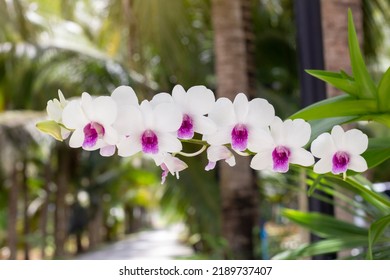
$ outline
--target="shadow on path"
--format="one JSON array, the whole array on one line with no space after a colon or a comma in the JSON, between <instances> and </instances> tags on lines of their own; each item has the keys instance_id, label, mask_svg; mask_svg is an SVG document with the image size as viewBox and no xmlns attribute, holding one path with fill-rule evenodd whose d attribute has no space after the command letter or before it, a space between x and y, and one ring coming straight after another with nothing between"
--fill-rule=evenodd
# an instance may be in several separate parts
<instances>
[{"instance_id":1,"label":"shadow on path","mask_svg":"<svg viewBox=\"0 0 390 280\"><path fill-rule=\"evenodd\" d=\"M166 229L159 229L149 230L137 233L128 238L94 251L82 254L75 258L79 260L125 260L138 259L136 260L145 259L173 259L180 257L190 256L193 252L191 248L181 243L178 238L181 229L176 226Z\"/></svg>"}]
</instances>

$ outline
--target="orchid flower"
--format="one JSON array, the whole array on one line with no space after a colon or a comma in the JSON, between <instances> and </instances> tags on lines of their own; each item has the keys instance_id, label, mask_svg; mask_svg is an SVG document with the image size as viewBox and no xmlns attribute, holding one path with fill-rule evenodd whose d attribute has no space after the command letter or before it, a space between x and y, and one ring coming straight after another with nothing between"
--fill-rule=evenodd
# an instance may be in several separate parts
<instances>
[{"instance_id":1,"label":"orchid flower","mask_svg":"<svg viewBox=\"0 0 390 280\"><path fill-rule=\"evenodd\" d=\"M244 93L240 93L235 97L233 104L228 98L219 98L215 104L214 108L209 114L209 118L211 119L217 124L218 128L217 132L208 136L204 136L204 138L210 145L218 145L231 144L232 148L237 151L244 151L256 142L253 136L255 131L261 130L268 126L274 118L275 114L273 106L264 99L258 98L249 101Z\"/></svg>"},{"instance_id":2,"label":"orchid flower","mask_svg":"<svg viewBox=\"0 0 390 280\"><path fill-rule=\"evenodd\" d=\"M152 100L151 99L152 106L163 103L174 103L180 111L182 115L182 120L181 125L177 132L178 139L189 139L193 138L195 132L205 135L210 134L216 131L216 126L212 120L205 116L208 114L213 107L215 102L215 97L212 91L203 86L193 86L186 92L181 85L176 85L173 89L172 96L167 93L160 93L154 96Z\"/></svg>"},{"instance_id":3,"label":"orchid flower","mask_svg":"<svg viewBox=\"0 0 390 280\"><path fill-rule=\"evenodd\" d=\"M54 99L49 101L48 100L46 109L49 119L53 120L58 123L62 125L62 116L63 110L69 102L64 98L64 96L60 89L58 92L59 99ZM70 131L62 126L61 127L61 133L62 139L66 139L70 134Z\"/></svg>"},{"instance_id":4,"label":"orchid flower","mask_svg":"<svg viewBox=\"0 0 390 280\"><path fill-rule=\"evenodd\" d=\"M160 154L152 157L154 160L157 166L161 166L162 172L161 184L164 184L167 176L169 172L173 175L176 175L177 179L179 179L179 172L187 168L188 166L186 163L176 157L175 157L168 153L162 153Z\"/></svg>"},{"instance_id":5,"label":"orchid flower","mask_svg":"<svg viewBox=\"0 0 390 280\"><path fill-rule=\"evenodd\" d=\"M358 172L362 172L368 169L365 159L360 155L368 148L368 137L359 130L355 129L344 131L341 126L337 125L332 129L331 133L324 133L320 135L312 142L311 151L314 156L321 159L314 165L314 172L321 174L331 172L334 174L346 173L348 169Z\"/></svg>"},{"instance_id":6,"label":"orchid flower","mask_svg":"<svg viewBox=\"0 0 390 280\"><path fill-rule=\"evenodd\" d=\"M283 122L280 118L275 117L274 121L270 126L270 131L257 131L254 136L256 140L255 144L250 147L251 151L257 153L253 158L250 165L253 169L259 170L270 169L274 171L283 173L289 171L289 163L298 164L304 166L309 166L314 163L314 159L311 153L307 151L302 147L307 144L310 138L311 130L310 124L301 119L289 120Z\"/></svg>"},{"instance_id":7,"label":"orchid flower","mask_svg":"<svg viewBox=\"0 0 390 280\"><path fill-rule=\"evenodd\" d=\"M207 171L214 169L216 165L216 162L220 160L225 160L226 163L230 166L234 166L236 163L235 158L232 152L225 146L210 146L207 150L207 157L209 161L205 169Z\"/></svg>"},{"instance_id":8,"label":"orchid flower","mask_svg":"<svg viewBox=\"0 0 390 280\"><path fill-rule=\"evenodd\" d=\"M138 106L129 106L128 111L128 117L126 120L128 124L128 135L118 143L118 154L124 157L131 156L141 151L146 154L155 155L160 153L173 152L171 153L179 152L182 148L182 144L173 133L176 133L180 126L182 121L180 111L171 103L164 103L158 104L154 107L146 99Z\"/></svg>"},{"instance_id":9,"label":"orchid flower","mask_svg":"<svg viewBox=\"0 0 390 280\"><path fill-rule=\"evenodd\" d=\"M117 108L116 104L112 98L108 96L103 96L92 98L88 93L84 92L82 95L81 100L76 100L70 101L64 109L62 115L63 124L69 129L74 130L69 142L70 147L76 148L81 147L86 150L90 151L100 149L101 155L106 156L105 147L114 145L117 143L118 137L117 131L113 128L113 125L117 115Z\"/></svg>"}]
</instances>

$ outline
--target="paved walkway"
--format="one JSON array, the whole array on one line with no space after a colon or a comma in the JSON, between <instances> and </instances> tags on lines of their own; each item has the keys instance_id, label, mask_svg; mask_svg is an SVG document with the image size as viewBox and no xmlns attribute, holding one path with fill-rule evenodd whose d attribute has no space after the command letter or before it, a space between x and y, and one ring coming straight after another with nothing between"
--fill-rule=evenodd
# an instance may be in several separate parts
<instances>
[{"instance_id":1,"label":"paved walkway","mask_svg":"<svg viewBox=\"0 0 390 280\"><path fill-rule=\"evenodd\" d=\"M136 260L145 259L173 259L180 257L190 256L193 252L191 248L181 243L178 239L180 228L176 227L172 227L168 229L158 229L145 231L135 234L128 238L106 246L98 250L79 255L76 259L83 260L127 260L138 259Z\"/></svg>"}]
</instances>

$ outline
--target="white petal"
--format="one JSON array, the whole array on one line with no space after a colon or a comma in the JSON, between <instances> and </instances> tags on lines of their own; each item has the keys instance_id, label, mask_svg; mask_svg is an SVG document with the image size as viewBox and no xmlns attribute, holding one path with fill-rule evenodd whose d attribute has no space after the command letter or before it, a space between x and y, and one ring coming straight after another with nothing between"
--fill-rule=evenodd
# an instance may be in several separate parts
<instances>
[{"instance_id":1,"label":"white petal","mask_svg":"<svg viewBox=\"0 0 390 280\"><path fill-rule=\"evenodd\" d=\"M93 120L94 115L94 111L92 107L92 103L93 99L87 92L83 92L81 98L81 107L87 119L92 120Z\"/></svg>"},{"instance_id":2,"label":"white petal","mask_svg":"<svg viewBox=\"0 0 390 280\"><path fill-rule=\"evenodd\" d=\"M301 119L296 119L294 120L288 120L284 122L284 125L286 133L285 132L286 138L286 144L289 146L301 147L307 144L310 139L311 132L311 128L310 124L305 121Z\"/></svg>"},{"instance_id":3,"label":"white petal","mask_svg":"<svg viewBox=\"0 0 390 280\"><path fill-rule=\"evenodd\" d=\"M159 131L168 132L175 132L180 128L182 121L182 115L181 113L175 105L171 103L165 103L157 105L154 111L155 117L155 126Z\"/></svg>"},{"instance_id":4,"label":"white petal","mask_svg":"<svg viewBox=\"0 0 390 280\"><path fill-rule=\"evenodd\" d=\"M205 167L205 171L209 171L214 169L216 166L216 162L209 161L207 165Z\"/></svg>"},{"instance_id":5,"label":"white petal","mask_svg":"<svg viewBox=\"0 0 390 280\"><path fill-rule=\"evenodd\" d=\"M259 170L272 169L273 162L272 157L272 150L267 150L257 154L253 157L251 161L250 166L252 169Z\"/></svg>"},{"instance_id":6,"label":"white petal","mask_svg":"<svg viewBox=\"0 0 390 280\"><path fill-rule=\"evenodd\" d=\"M49 100L47 103L46 111L50 119L55 121L57 122L61 122L62 116L62 110L63 112L60 102L56 99L52 100Z\"/></svg>"},{"instance_id":7,"label":"white petal","mask_svg":"<svg viewBox=\"0 0 390 280\"><path fill-rule=\"evenodd\" d=\"M81 108L80 103L79 101L75 100L71 101L70 101L64 109L62 115L62 121L65 126L70 129L83 128L89 122L87 118L85 116Z\"/></svg>"},{"instance_id":8,"label":"white petal","mask_svg":"<svg viewBox=\"0 0 390 280\"><path fill-rule=\"evenodd\" d=\"M250 126L255 127L261 126L264 127L270 125L274 120L275 116L275 112L274 108L267 100L260 98L255 98L249 102L249 107L247 119L246 121Z\"/></svg>"},{"instance_id":9,"label":"white petal","mask_svg":"<svg viewBox=\"0 0 390 280\"><path fill-rule=\"evenodd\" d=\"M179 172L187 168L188 166L185 162L169 154L167 154L164 158L164 162L169 171L172 175L177 172Z\"/></svg>"},{"instance_id":10,"label":"white petal","mask_svg":"<svg viewBox=\"0 0 390 280\"><path fill-rule=\"evenodd\" d=\"M226 159L225 161L228 165L232 167L236 165L235 157L233 154L232 156Z\"/></svg>"},{"instance_id":11,"label":"white petal","mask_svg":"<svg viewBox=\"0 0 390 280\"><path fill-rule=\"evenodd\" d=\"M206 86L193 86L188 90L187 95L187 108L189 112L195 115L204 115L209 113L212 109L215 103L215 97L213 92L205 87Z\"/></svg>"},{"instance_id":12,"label":"white petal","mask_svg":"<svg viewBox=\"0 0 390 280\"><path fill-rule=\"evenodd\" d=\"M212 162L216 162L220 160L223 160L231 158L233 155L231 151L225 146L210 146L207 150L207 156L208 160Z\"/></svg>"},{"instance_id":13,"label":"white petal","mask_svg":"<svg viewBox=\"0 0 390 280\"><path fill-rule=\"evenodd\" d=\"M348 169L358 172L363 172L367 170L368 168L366 160L363 157L359 155L352 155L350 159L350 162L348 166Z\"/></svg>"},{"instance_id":14,"label":"white petal","mask_svg":"<svg viewBox=\"0 0 390 280\"><path fill-rule=\"evenodd\" d=\"M323 158L328 156L332 156L336 152L336 148L333 142L333 139L329 133L324 133L320 135L312 142L311 147L311 151L314 156L318 158Z\"/></svg>"},{"instance_id":15,"label":"white petal","mask_svg":"<svg viewBox=\"0 0 390 280\"><path fill-rule=\"evenodd\" d=\"M231 135L232 127L222 127L224 128L220 129L215 133L208 135L205 138L207 142L211 145L222 145L227 144L231 142Z\"/></svg>"},{"instance_id":16,"label":"white petal","mask_svg":"<svg viewBox=\"0 0 390 280\"><path fill-rule=\"evenodd\" d=\"M284 127L284 122L278 117L274 117L274 118L270 126L270 131L273 138L275 142L275 144L280 145L285 145L286 143Z\"/></svg>"},{"instance_id":17,"label":"white petal","mask_svg":"<svg viewBox=\"0 0 390 280\"><path fill-rule=\"evenodd\" d=\"M177 139L177 137L171 134L167 133L160 133L156 136L158 136L158 140L159 152L167 152L174 153L178 152L182 150L182 145L180 141L180 140Z\"/></svg>"},{"instance_id":18,"label":"white petal","mask_svg":"<svg viewBox=\"0 0 390 280\"><path fill-rule=\"evenodd\" d=\"M332 171L332 157L330 156L320 159L314 166L313 171L318 174L322 174L327 173Z\"/></svg>"},{"instance_id":19,"label":"white petal","mask_svg":"<svg viewBox=\"0 0 390 280\"><path fill-rule=\"evenodd\" d=\"M290 162L294 164L297 164L303 166L310 166L314 164L314 158L312 154L306 150L302 148L295 148L291 150L291 156L289 159Z\"/></svg>"},{"instance_id":20,"label":"white petal","mask_svg":"<svg viewBox=\"0 0 390 280\"><path fill-rule=\"evenodd\" d=\"M345 148L345 133L342 127L338 125L337 125L333 127L331 133L332 139L333 137L334 144L337 150L344 150Z\"/></svg>"},{"instance_id":21,"label":"white petal","mask_svg":"<svg viewBox=\"0 0 390 280\"><path fill-rule=\"evenodd\" d=\"M81 147L84 141L84 135L83 128L79 128L74 131L69 141L69 146L73 148L76 148Z\"/></svg>"},{"instance_id":22,"label":"white petal","mask_svg":"<svg viewBox=\"0 0 390 280\"><path fill-rule=\"evenodd\" d=\"M244 93L239 93L235 98L233 103L236 119L238 123L244 123L247 118L248 113L249 109L249 103L247 97Z\"/></svg>"},{"instance_id":23,"label":"white petal","mask_svg":"<svg viewBox=\"0 0 390 280\"><path fill-rule=\"evenodd\" d=\"M116 103L118 107L122 107L122 106L126 107L130 105L137 106L138 104L138 98L136 94L132 88L128 86L119 86L112 92L111 96Z\"/></svg>"},{"instance_id":24,"label":"white petal","mask_svg":"<svg viewBox=\"0 0 390 280\"><path fill-rule=\"evenodd\" d=\"M131 106L127 106L126 110L123 110L119 111L117 118L113 125L113 127L117 130L120 135L128 135L142 131L145 129L143 124L144 124L141 112L138 106L134 106L130 105Z\"/></svg>"},{"instance_id":25,"label":"white petal","mask_svg":"<svg viewBox=\"0 0 390 280\"><path fill-rule=\"evenodd\" d=\"M117 146L118 150L118 155L124 157L126 157L131 156L141 151L142 150L142 146L140 140L140 136L138 135L134 135L123 139L119 142Z\"/></svg>"},{"instance_id":26,"label":"white petal","mask_svg":"<svg viewBox=\"0 0 390 280\"><path fill-rule=\"evenodd\" d=\"M215 122L217 126L221 128L225 126L232 125L235 121L235 117L233 104L232 103L229 99L225 98L219 98L214 105L212 110L209 114L209 117Z\"/></svg>"},{"instance_id":27,"label":"white petal","mask_svg":"<svg viewBox=\"0 0 390 280\"><path fill-rule=\"evenodd\" d=\"M100 155L105 157L109 157L115 154L116 146L114 145L109 145L105 146L101 148L100 149Z\"/></svg>"},{"instance_id":28,"label":"white petal","mask_svg":"<svg viewBox=\"0 0 390 280\"><path fill-rule=\"evenodd\" d=\"M357 129L351 129L345 133L345 150L351 154L358 155L362 153L367 149L368 145L368 138L366 134Z\"/></svg>"},{"instance_id":29,"label":"white petal","mask_svg":"<svg viewBox=\"0 0 390 280\"><path fill-rule=\"evenodd\" d=\"M118 140L118 134L117 132L114 128L110 127L104 127L105 131L104 137L103 138L106 143L110 145L113 145L117 144Z\"/></svg>"},{"instance_id":30,"label":"white petal","mask_svg":"<svg viewBox=\"0 0 390 280\"><path fill-rule=\"evenodd\" d=\"M67 102L61 90L59 88L58 90L58 94L60 103L62 106L63 108L68 102L68 100Z\"/></svg>"},{"instance_id":31,"label":"white petal","mask_svg":"<svg viewBox=\"0 0 390 280\"><path fill-rule=\"evenodd\" d=\"M164 93L159 93L153 96L152 100L150 102L151 106L154 108L158 105L164 103L173 103L173 99L171 95L163 92Z\"/></svg>"},{"instance_id":32,"label":"white petal","mask_svg":"<svg viewBox=\"0 0 390 280\"><path fill-rule=\"evenodd\" d=\"M112 125L116 119L118 110L117 111L117 106L115 102L111 97L107 96L101 96L96 98L92 101L93 119L90 119L97 122L105 126Z\"/></svg>"},{"instance_id":33,"label":"white petal","mask_svg":"<svg viewBox=\"0 0 390 280\"><path fill-rule=\"evenodd\" d=\"M208 135L206 134L211 134L216 132L217 128L216 124L209 118L204 116L194 116L193 119L194 127L194 131L201 134Z\"/></svg>"},{"instance_id":34,"label":"white petal","mask_svg":"<svg viewBox=\"0 0 390 280\"><path fill-rule=\"evenodd\" d=\"M153 108L148 100L145 100L141 102L140 106L140 110L142 114L143 123L146 129L154 129L155 125L155 115L153 109Z\"/></svg>"},{"instance_id":35,"label":"white petal","mask_svg":"<svg viewBox=\"0 0 390 280\"><path fill-rule=\"evenodd\" d=\"M248 137L248 149L253 152L260 152L264 150L274 149L275 145L274 141L268 129L261 129L257 128L259 129L254 129L250 130Z\"/></svg>"},{"instance_id":36,"label":"white petal","mask_svg":"<svg viewBox=\"0 0 390 280\"><path fill-rule=\"evenodd\" d=\"M175 103L182 109L183 109L187 107L187 94L184 88L180 85L177 85L173 88L172 93L172 97Z\"/></svg>"}]
</instances>

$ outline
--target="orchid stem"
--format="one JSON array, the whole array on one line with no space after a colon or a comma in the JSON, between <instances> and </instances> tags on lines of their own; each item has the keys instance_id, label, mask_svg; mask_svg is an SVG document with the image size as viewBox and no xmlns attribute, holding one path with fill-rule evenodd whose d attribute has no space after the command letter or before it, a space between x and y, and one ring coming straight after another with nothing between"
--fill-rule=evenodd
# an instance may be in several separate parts
<instances>
[{"instance_id":1,"label":"orchid stem","mask_svg":"<svg viewBox=\"0 0 390 280\"><path fill-rule=\"evenodd\" d=\"M202 153L202 152L206 150L207 146L205 144L199 151L192 153L179 152L176 154L179 154L183 156L189 157L193 157L198 155Z\"/></svg>"}]
</instances>

